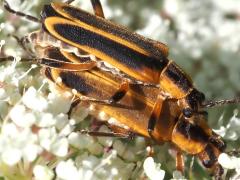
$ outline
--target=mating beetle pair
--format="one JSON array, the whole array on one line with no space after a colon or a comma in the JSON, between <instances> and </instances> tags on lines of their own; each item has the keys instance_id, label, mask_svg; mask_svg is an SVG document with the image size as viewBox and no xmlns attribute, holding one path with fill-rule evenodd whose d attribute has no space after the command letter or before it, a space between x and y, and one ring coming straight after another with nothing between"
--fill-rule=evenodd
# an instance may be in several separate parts
<instances>
[{"instance_id":1,"label":"mating beetle pair","mask_svg":"<svg viewBox=\"0 0 240 180\"><path fill-rule=\"evenodd\" d=\"M29 19L41 23L42 27L39 31L34 32L22 39L21 42L24 46L28 43L32 43L36 54L40 64L46 67L43 70L47 78L57 84L60 88L71 91L73 88L77 98L85 106L92 106L91 114L100 119L106 120L110 117L116 119L117 123L108 125L117 135L128 136L129 132L150 138L158 143L167 142L173 143L179 150L199 157L205 167L210 169L219 180L223 172L222 167L218 164L217 159L220 153L224 151L226 145L219 136L213 132L206 122L206 118L205 113L202 108L214 105L214 103L204 104L204 95L194 87L191 79L172 61L168 59L168 47L162 43L149 39L143 37L109 21L104 19L104 14L99 0L91 0L94 9L95 15L90 14L78 8L69 5L71 1L64 3L53 3L44 6L41 15L41 20L12 10L5 1L5 8L9 11L15 13L21 16L25 16ZM177 156L181 160L177 159L177 169L182 170L181 156Z\"/></svg>"}]
</instances>

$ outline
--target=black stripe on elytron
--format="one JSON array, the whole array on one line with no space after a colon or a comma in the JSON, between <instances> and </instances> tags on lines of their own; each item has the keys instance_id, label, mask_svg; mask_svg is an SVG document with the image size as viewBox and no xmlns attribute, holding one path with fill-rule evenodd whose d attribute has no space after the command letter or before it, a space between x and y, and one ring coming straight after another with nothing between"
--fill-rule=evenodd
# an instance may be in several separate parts
<instances>
[{"instance_id":1,"label":"black stripe on elytron","mask_svg":"<svg viewBox=\"0 0 240 180\"><path fill-rule=\"evenodd\" d=\"M151 54L155 56L163 61L167 61L166 58L159 48L153 45L153 41L150 40L136 33L134 33L130 31L126 28L122 26L115 24L101 18L96 17L96 16L77 8L70 6L65 5L67 6L63 6L63 11L73 17L79 20L80 21L102 30L113 35L121 37L121 38L138 45L142 48L144 49ZM167 45L162 45L165 46Z\"/></svg>"},{"instance_id":2,"label":"black stripe on elytron","mask_svg":"<svg viewBox=\"0 0 240 180\"><path fill-rule=\"evenodd\" d=\"M47 78L53 82L54 82L54 80L51 73L51 68L45 68L45 72L44 73Z\"/></svg>"},{"instance_id":3,"label":"black stripe on elytron","mask_svg":"<svg viewBox=\"0 0 240 180\"><path fill-rule=\"evenodd\" d=\"M54 24L54 28L56 32L66 39L80 45L84 45L92 48L102 52L110 57L116 59L121 63L128 67L141 73L141 70L147 67L147 68L161 72L162 69L167 65L168 61L167 59L158 59L154 57L151 57L141 54L134 50L100 35L85 29L81 27L68 24L62 24L58 23L60 24Z\"/></svg>"},{"instance_id":4,"label":"black stripe on elytron","mask_svg":"<svg viewBox=\"0 0 240 180\"><path fill-rule=\"evenodd\" d=\"M75 89L81 94L86 96L91 93L95 92L95 90L92 85L91 87L88 83L87 85L86 79L83 78L79 75L71 72L67 72L61 71L59 75L61 77L62 81L62 83L66 86L71 89Z\"/></svg>"},{"instance_id":5,"label":"black stripe on elytron","mask_svg":"<svg viewBox=\"0 0 240 180\"><path fill-rule=\"evenodd\" d=\"M208 142L209 136L203 131L201 127L195 124L191 124L190 122L184 121L179 121L177 125L177 129L176 127L177 132L184 136L187 139L193 140L193 141L205 143Z\"/></svg>"},{"instance_id":6,"label":"black stripe on elytron","mask_svg":"<svg viewBox=\"0 0 240 180\"><path fill-rule=\"evenodd\" d=\"M193 87L192 83L188 78L182 71L182 70L177 67L174 63L170 63L167 67L165 72L164 73L168 78L172 80L175 84L185 92L187 93L189 90L189 89Z\"/></svg>"}]
</instances>

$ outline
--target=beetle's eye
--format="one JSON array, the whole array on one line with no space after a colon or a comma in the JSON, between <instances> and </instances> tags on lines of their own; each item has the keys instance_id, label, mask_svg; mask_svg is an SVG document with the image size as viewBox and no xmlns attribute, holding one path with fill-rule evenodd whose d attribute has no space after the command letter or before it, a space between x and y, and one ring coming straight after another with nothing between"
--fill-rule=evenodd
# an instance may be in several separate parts
<instances>
[{"instance_id":1,"label":"beetle's eye","mask_svg":"<svg viewBox=\"0 0 240 180\"><path fill-rule=\"evenodd\" d=\"M182 111L184 116L187 118L190 118L193 114L193 110L190 108L184 108Z\"/></svg>"}]
</instances>

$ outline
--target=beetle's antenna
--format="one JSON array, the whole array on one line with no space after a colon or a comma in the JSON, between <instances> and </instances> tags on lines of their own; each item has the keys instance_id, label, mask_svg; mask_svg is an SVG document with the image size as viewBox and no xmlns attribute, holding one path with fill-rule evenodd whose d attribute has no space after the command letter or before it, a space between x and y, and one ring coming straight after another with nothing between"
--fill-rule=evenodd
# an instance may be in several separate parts
<instances>
[{"instance_id":1,"label":"beetle's antenna","mask_svg":"<svg viewBox=\"0 0 240 180\"><path fill-rule=\"evenodd\" d=\"M33 22L40 23L42 23L40 22L42 21L37 18L33 16L27 14L21 13L23 12L13 10L10 6L7 1L4 0L3 3L4 8L9 12L13 14L16 14L18 16L24 17L29 20Z\"/></svg>"},{"instance_id":2,"label":"beetle's antenna","mask_svg":"<svg viewBox=\"0 0 240 180\"><path fill-rule=\"evenodd\" d=\"M240 102L240 97L237 98L224 100L212 101L208 101L200 106L204 108L208 108L212 107L225 105L230 104L239 104Z\"/></svg>"}]
</instances>

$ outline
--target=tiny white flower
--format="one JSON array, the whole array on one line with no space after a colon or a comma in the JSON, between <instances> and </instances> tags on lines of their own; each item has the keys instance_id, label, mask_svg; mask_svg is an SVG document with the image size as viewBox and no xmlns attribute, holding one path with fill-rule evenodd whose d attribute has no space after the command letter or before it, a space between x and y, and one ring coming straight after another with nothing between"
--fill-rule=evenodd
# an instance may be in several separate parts
<instances>
[{"instance_id":1,"label":"tiny white flower","mask_svg":"<svg viewBox=\"0 0 240 180\"><path fill-rule=\"evenodd\" d=\"M49 167L40 165L35 165L37 166L34 166L33 170L34 178L37 180L52 180L54 177L54 173Z\"/></svg>"},{"instance_id":2,"label":"tiny white flower","mask_svg":"<svg viewBox=\"0 0 240 180\"><path fill-rule=\"evenodd\" d=\"M63 137L62 138L60 137L56 139L54 143L51 144L51 152L57 156L59 157L63 157L67 155L68 151L68 148L69 146L67 138Z\"/></svg>"},{"instance_id":3,"label":"tiny white flower","mask_svg":"<svg viewBox=\"0 0 240 180\"><path fill-rule=\"evenodd\" d=\"M8 96L8 95L5 89L4 88L0 88L0 99L3 100L7 98Z\"/></svg>"},{"instance_id":4,"label":"tiny white flower","mask_svg":"<svg viewBox=\"0 0 240 180\"><path fill-rule=\"evenodd\" d=\"M56 121L56 125L55 125L58 130L60 130L64 128L67 124L69 120L68 121L68 116L66 114L62 113L59 114L55 117Z\"/></svg>"},{"instance_id":5,"label":"tiny white flower","mask_svg":"<svg viewBox=\"0 0 240 180\"><path fill-rule=\"evenodd\" d=\"M224 137L226 133L226 129L227 130L224 126L221 126L220 129L213 129L215 130L213 131L222 137Z\"/></svg>"},{"instance_id":6,"label":"tiny white flower","mask_svg":"<svg viewBox=\"0 0 240 180\"><path fill-rule=\"evenodd\" d=\"M36 119L34 115L35 114L29 113L27 113L25 106L21 105L15 105L11 110L9 116L10 114L10 117L14 123L15 123L20 127L30 127L35 123Z\"/></svg>"},{"instance_id":7,"label":"tiny white flower","mask_svg":"<svg viewBox=\"0 0 240 180\"><path fill-rule=\"evenodd\" d=\"M90 136L89 136L82 134L74 132L72 133L68 136L68 138L69 144L79 149L84 149L88 147L90 143L93 143L93 138Z\"/></svg>"},{"instance_id":8,"label":"tiny white flower","mask_svg":"<svg viewBox=\"0 0 240 180\"><path fill-rule=\"evenodd\" d=\"M181 7L181 1L171 0L165 0L164 3L164 8L169 15L173 16L177 15L178 12Z\"/></svg>"},{"instance_id":9,"label":"tiny white flower","mask_svg":"<svg viewBox=\"0 0 240 180\"><path fill-rule=\"evenodd\" d=\"M145 174L147 175L149 179L154 180L161 180L161 179L163 180L165 175L165 171L161 170L160 168L160 164L156 164L153 159L152 157L149 157L145 159L143 166Z\"/></svg>"},{"instance_id":10,"label":"tiny white flower","mask_svg":"<svg viewBox=\"0 0 240 180\"><path fill-rule=\"evenodd\" d=\"M29 108L33 110L42 112L43 111L46 109L48 104L47 103L46 99L40 95L34 87L30 87L25 93L22 98L22 102Z\"/></svg>"},{"instance_id":11,"label":"tiny white flower","mask_svg":"<svg viewBox=\"0 0 240 180\"><path fill-rule=\"evenodd\" d=\"M99 166L99 159L96 157L92 155L89 156L82 160L81 165L86 169L94 169L98 164Z\"/></svg>"},{"instance_id":12,"label":"tiny white flower","mask_svg":"<svg viewBox=\"0 0 240 180\"><path fill-rule=\"evenodd\" d=\"M89 112L87 108L82 107L78 107L74 109L74 113L72 113L71 118L77 123L81 122L82 121L88 116Z\"/></svg>"},{"instance_id":13,"label":"tiny white flower","mask_svg":"<svg viewBox=\"0 0 240 180\"><path fill-rule=\"evenodd\" d=\"M1 158L4 163L10 166L12 166L16 164L20 161L22 154L22 153L19 149L15 148L16 149L12 148L11 149L7 149L1 154Z\"/></svg>"},{"instance_id":14,"label":"tiny white flower","mask_svg":"<svg viewBox=\"0 0 240 180\"><path fill-rule=\"evenodd\" d=\"M13 137L17 135L18 133L17 127L16 127L14 123L10 123L3 125L1 128L1 135L0 137L5 137L3 138L8 137ZM1 145L0 147L1 149Z\"/></svg>"},{"instance_id":15,"label":"tiny white flower","mask_svg":"<svg viewBox=\"0 0 240 180\"><path fill-rule=\"evenodd\" d=\"M240 135L240 119L238 116L237 118L238 112L237 110L236 110L227 125L226 128L222 128L222 126L220 130L218 130L216 131L224 135L224 138L230 140L234 141L238 139ZM222 133L220 132L223 131Z\"/></svg>"},{"instance_id":16,"label":"tiny white flower","mask_svg":"<svg viewBox=\"0 0 240 180\"><path fill-rule=\"evenodd\" d=\"M40 129L38 133L40 144L42 147L48 151L50 151L52 142L56 139L57 139L57 133L55 128L53 126L52 128L48 128Z\"/></svg>"},{"instance_id":17,"label":"tiny white flower","mask_svg":"<svg viewBox=\"0 0 240 180\"><path fill-rule=\"evenodd\" d=\"M48 104L48 110L54 114L55 114L66 113L64 114L68 113L69 110L71 105L71 100L63 96L63 94L58 94L50 93L48 96L49 103Z\"/></svg>"},{"instance_id":18,"label":"tiny white flower","mask_svg":"<svg viewBox=\"0 0 240 180\"><path fill-rule=\"evenodd\" d=\"M56 120L51 113L47 113L41 112L43 113L40 113L37 121L39 122L35 123L40 127L50 127L56 124Z\"/></svg>"},{"instance_id":19,"label":"tiny white flower","mask_svg":"<svg viewBox=\"0 0 240 180\"><path fill-rule=\"evenodd\" d=\"M66 137L62 136L59 135L54 127L50 128L40 129L38 134L39 136L40 145L45 149L50 152L57 156L62 157L66 156L68 152L68 148L69 146L68 141Z\"/></svg>"},{"instance_id":20,"label":"tiny white flower","mask_svg":"<svg viewBox=\"0 0 240 180\"><path fill-rule=\"evenodd\" d=\"M26 163L30 163L36 159L37 155L41 153L41 149L42 148L37 145L37 138L35 134L33 134L29 128L18 128L12 123L7 124L3 125L2 129L2 133L0 135L0 145L1 145L0 149L2 161L9 165L13 165L19 162L22 157L24 159Z\"/></svg>"},{"instance_id":21,"label":"tiny white flower","mask_svg":"<svg viewBox=\"0 0 240 180\"><path fill-rule=\"evenodd\" d=\"M60 131L59 135L66 136L70 134L72 131L73 133L73 131L75 127L70 124L68 124Z\"/></svg>"},{"instance_id":22,"label":"tiny white flower","mask_svg":"<svg viewBox=\"0 0 240 180\"><path fill-rule=\"evenodd\" d=\"M111 171L112 176L113 175L117 175L119 172L117 168L112 168Z\"/></svg>"},{"instance_id":23,"label":"tiny white flower","mask_svg":"<svg viewBox=\"0 0 240 180\"><path fill-rule=\"evenodd\" d=\"M234 157L235 156L230 156L225 153L223 153L219 155L218 161L224 168L229 169L234 169L239 170L240 168L240 158Z\"/></svg>"},{"instance_id":24,"label":"tiny white flower","mask_svg":"<svg viewBox=\"0 0 240 180\"><path fill-rule=\"evenodd\" d=\"M27 162L33 162L35 160L42 150L38 145L32 144L27 144L25 148L23 150L23 157L26 161L27 159Z\"/></svg>"},{"instance_id":25,"label":"tiny white flower","mask_svg":"<svg viewBox=\"0 0 240 180\"><path fill-rule=\"evenodd\" d=\"M82 178L79 177L79 173L78 170L74 164L75 163L71 160L69 160L65 162L63 161L59 162L57 166L56 167L56 173L57 177L63 180L78 180Z\"/></svg>"},{"instance_id":26,"label":"tiny white flower","mask_svg":"<svg viewBox=\"0 0 240 180\"><path fill-rule=\"evenodd\" d=\"M15 105L11 110L9 114L9 115L13 122L15 122L17 124L21 125L21 123L17 123L22 121L25 119L23 118L26 112L26 110L25 106L21 105Z\"/></svg>"}]
</instances>

